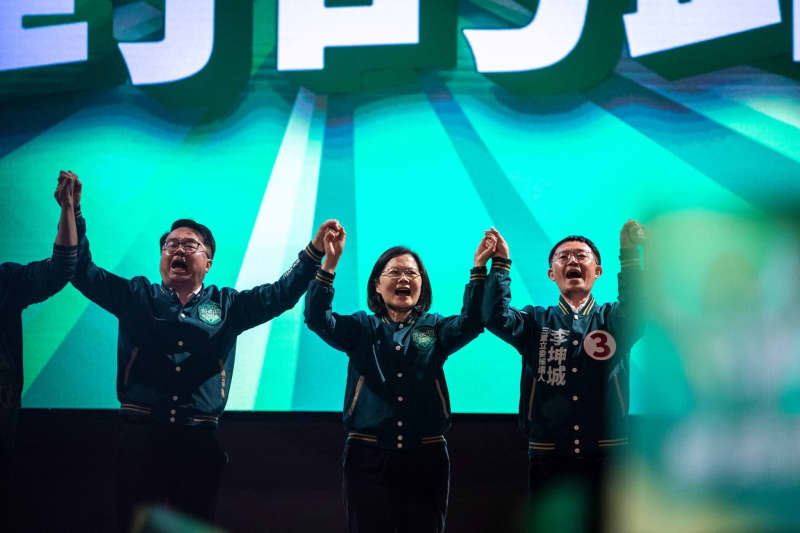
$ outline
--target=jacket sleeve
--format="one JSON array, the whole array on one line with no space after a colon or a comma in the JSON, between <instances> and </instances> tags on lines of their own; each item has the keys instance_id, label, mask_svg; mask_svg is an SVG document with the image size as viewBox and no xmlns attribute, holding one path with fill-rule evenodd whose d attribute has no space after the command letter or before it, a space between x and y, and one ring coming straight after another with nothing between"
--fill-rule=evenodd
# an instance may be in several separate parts
<instances>
[{"instance_id":1,"label":"jacket sleeve","mask_svg":"<svg viewBox=\"0 0 800 533\"><path fill-rule=\"evenodd\" d=\"M482 308L482 319L488 330L517 349L520 353L524 352L525 343L529 333L529 314L514 308L510 305L511 296L510 285L510 269L511 261L499 258L493 258L491 270L488 274Z\"/></svg>"},{"instance_id":2,"label":"jacket sleeve","mask_svg":"<svg viewBox=\"0 0 800 533\"><path fill-rule=\"evenodd\" d=\"M129 304L133 291L132 281L115 275L93 264L88 241L86 237L86 221L78 211L76 218L79 239L76 274L71 283L87 298L118 317L123 314L129 308Z\"/></svg>"},{"instance_id":3,"label":"jacket sleeve","mask_svg":"<svg viewBox=\"0 0 800 533\"><path fill-rule=\"evenodd\" d=\"M74 275L77 261L77 246L64 246L54 245L51 258L41 261L32 262L25 265L14 263L3 264L4 276L9 292L9 302L18 309L22 309L34 303L43 301L61 290Z\"/></svg>"},{"instance_id":4,"label":"jacket sleeve","mask_svg":"<svg viewBox=\"0 0 800 533\"><path fill-rule=\"evenodd\" d=\"M638 249L634 248L622 249L620 254L621 270L618 276L618 303L612 308L609 318L610 324L614 331L632 344L642 336L645 324L644 313L643 271Z\"/></svg>"},{"instance_id":5,"label":"jacket sleeve","mask_svg":"<svg viewBox=\"0 0 800 533\"><path fill-rule=\"evenodd\" d=\"M323 254L318 251L310 244L299 253L298 258L280 278L274 283L268 283L251 289L233 293L232 300L228 309L229 318L236 329L240 332L264 323L290 309L295 305L306 290L320 263Z\"/></svg>"},{"instance_id":6,"label":"jacket sleeve","mask_svg":"<svg viewBox=\"0 0 800 533\"><path fill-rule=\"evenodd\" d=\"M437 339L442 349L442 353L445 358L461 348L479 335L483 330L483 323L481 317L481 306L483 301L486 276L486 267L476 267L471 270L469 283L465 286L462 309L460 314L443 318L437 325Z\"/></svg>"},{"instance_id":7,"label":"jacket sleeve","mask_svg":"<svg viewBox=\"0 0 800 533\"><path fill-rule=\"evenodd\" d=\"M333 282L334 276L320 269L309 285L305 303L305 321L309 328L331 347L349 354L355 351L359 341L362 337L366 326L359 318L364 313L359 313L352 315L342 315L332 312L332 300L334 295Z\"/></svg>"}]
</instances>

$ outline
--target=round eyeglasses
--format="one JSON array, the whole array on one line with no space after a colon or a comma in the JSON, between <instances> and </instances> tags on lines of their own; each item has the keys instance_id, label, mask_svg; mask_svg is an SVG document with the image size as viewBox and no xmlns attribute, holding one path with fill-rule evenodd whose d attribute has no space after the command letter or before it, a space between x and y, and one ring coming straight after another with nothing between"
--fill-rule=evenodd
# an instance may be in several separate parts
<instances>
[{"instance_id":1,"label":"round eyeglasses","mask_svg":"<svg viewBox=\"0 0 800 533\"><path fill-rule=\"evenodd\" d=\"M399 279L404 276L410 280L420 277L420 273L414 270L391 269L386 271L382 272L381 276L389 277L391 279Z\"/></svg>"},{"instance_id":2,"label":"round eyeglasses","mask_svg":"<svg viewBox=\"0 0 800 533\"><path fill-rule=\"evenodd\" d=\"M580 250L575 251L565 251L558 253L553 256L555 261L563 264L569 262L570 257L574 257L577 262L584 264L590 262L593 257L592 253Z\"/></svg>"}]
</instances>

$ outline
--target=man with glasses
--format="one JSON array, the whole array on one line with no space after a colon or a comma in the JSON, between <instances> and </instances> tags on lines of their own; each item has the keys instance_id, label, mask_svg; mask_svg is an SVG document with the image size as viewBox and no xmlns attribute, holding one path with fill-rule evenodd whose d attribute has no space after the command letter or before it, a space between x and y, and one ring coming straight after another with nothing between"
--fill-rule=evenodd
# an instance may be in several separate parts
<instances>
[{"instance_id":1,"label":"man with glasses","mask_svg":"<svg viewBox=\"0 0 800 533\"><path fill-rule=\"evenodd\" d=\"M511 306L509 247L496 229L486 232L498 240L491 270L487 278L482 316L487 329L516 348L523 357L519 411L519 424L529 441L529 484L534 511L542 511L554 500L581 502L580 512L558 517L554 523L544 523L545 513L534 512L535 530L551 529L567 521L578 522L576 531L598 531L603 529L602 486L609 458L627 446L628 383L630 350L644 330L640 304L642 271L638 248L645 240L644 227L630 219L621 230L619 289L618 302L598 305L590 292L603 271L600 254L592 241L582 236L569 236L559 241L550 251L548 277L558 286L560 297L557 305L548 307L527 306L520 310Z\"/></svg>"},{"instance_id":2,"label":"man with glasses","mask_svg":"<svg viewBox=\"0 0 800 533\"><path fill-rule=\"evenodd\" d=\"M160 284L155 284L140 276L128 280L93 265L85 232L85 222L82 216L78 219L80 238L77 272L73 284L88 298L116 316L119 320L117 388L121 416L117 465L117 514L120 531L128 531L135 505L152 502L166 503L181 511L209 521L213 519L217 491L226 457L217 440L216 430L230 390L237 336L244 331L264 323L294 306L315 275L323 255L323 237L328 230L338 231L342 228L335 219L322 224L313 240L277 282L242 291L203 284L203 280L212 265L216 247L211 231L206 226L189 219L176 220L160 240Z\"/></svg>"}]
</instances>

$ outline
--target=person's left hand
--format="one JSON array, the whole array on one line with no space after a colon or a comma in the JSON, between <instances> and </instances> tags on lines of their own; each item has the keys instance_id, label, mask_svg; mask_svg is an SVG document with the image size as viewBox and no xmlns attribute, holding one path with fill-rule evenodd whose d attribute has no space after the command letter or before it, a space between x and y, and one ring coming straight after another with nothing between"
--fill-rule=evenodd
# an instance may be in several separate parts
<instances>
[{"instance_id":1,"label":"person's left hand","mask_svg":"<svg viewBox=\"0 0 800 533\"><path fill-rule=\"evenodd\" d=\"M490 231L486 231L484 236L477 249L474 256L474 267L480 267L485 266L489 258L492 257L495 252L497 244L497 240L494 234Z\"/></svg>"},{"instance_id":2,"label":"person's left hand","mask_svg":"<svg viewBox=\"0 0 800 533\"><path fill-rule=\"evenodd\" d=\"M509 259L510 253L508 245L506 241L499 232L496 228L492 227L489 231L489 233L493 234L496 240L496 248L493 256L505 259Z\"/></svg>"},{"instance_id":3,"label":"person's left hand","mask_svg":"<svg viewBox=\"0 0 800 533\"><path fill-rule=\"evenodd\" d=\"M325 238L328 231L338 232L342 230L342 227L337 219L328 219L320 225L315 236L312 241L312 245L318 250L324 252L326 251L325 244Z\"/></svg>"},{"instance_id":4,"label":"person's left hand","mask_svg":"<svg viewBox=\"0 0 800 533\"><path fill-rule=\"evenodd\" d=\"M637 221L630 219L624 224L620 234L620 248L633 248L646 243L647 239L647 234L643 225Z\"/></svg>"},{"instance_id":5,"label":"person's left hand","mask_svg":"<svg viewBox=\"0 0 800 533\"><path fill-rule=\"evenodd\" d=\"M325 235L325 254L322 265L322 269L329 273L333 274L335 271L344 248L346 240L346 233L343 227L340 225L338 230L329 229Z\"/></svg>"}]
</instances>

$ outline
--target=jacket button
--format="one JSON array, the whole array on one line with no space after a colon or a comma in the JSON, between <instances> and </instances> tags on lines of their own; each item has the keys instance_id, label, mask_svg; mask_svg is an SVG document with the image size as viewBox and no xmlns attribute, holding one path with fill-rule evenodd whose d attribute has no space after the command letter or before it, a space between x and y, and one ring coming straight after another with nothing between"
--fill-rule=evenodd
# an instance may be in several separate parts
<instances>
[{"instance_id":1,"label":"jacket button","mask_svg":"<svg viewBox=\"0 0 800 533\"><path fill-rule=\"evenodd\" d=\"M403 435L398 435L397 438L398 441L402 441L403 439Z\"/></svg>"},{"instance_id":2,"label":"jacket button","mask_svg":"<svg viewBox=\"0 0 800 533\"><path fill-rule=\"evenodd\" d=\"M174 423L175 422L175 418L174 417L170 417L170 420L169 418L170 423Z\"/></svg>"},{"instance_id":3,"label":"jacket button","mask_svg":"<svg viewBox=\"0 0 800 533\"><path fill-rule=\"evenodd\" d=\"M580 448L575 448L575 450L574 450L576 454L579 454L580 452Z\"/></svg>"},{"instance_id":4,"label":"jacket button","mask_svg":"<svg viewBox=\"0 0 800 533\"><path fill-rule=\"evenodd\" d=\"M576 432L577 431L580 429L580 426L578 425L574 425L573 428Z\"/></svg>"},{"instance_id":5,"label":"jacket button","mask_svg":"<svg viewBox=\"0 0 800 533\"><path fill-rule=\"evenodd\" d=\"M176 410L175 409L171 409L170 412L170 414L174 415L176 414ZM576 443L577 445L577 442Z\"/></svg>"},{"instance_id":6,"label":"jacket button","mask_svg":"<svg viewBox=\"0 0 800 533\"><path fill-rule=\"evenodd\" d=\"M183 346L184 344L185 343L181 340L178 340L177 343L178 346Z\"/></svg>"},{"instance_id":7,"label":"jacket button","mask_svg":"<svg viewBox=\"0 0 800 533\"><path fill-rule=\"evenodd\" d=\"M579 319L579 315L575 314L574 317L575 320L578 320Z\"/></svg>"},{"instance_id":8,"label":"jacket button","mask_svg":"<svg viewBox=\"0 0 800 533\"><path fill-rule=\"evenodd\" d=\"M401 395L397 397L398 402L403 402L404 399L402 395Z\"/></svg>"},{"instance_id":9,"label":"jacket button","mask_svg":"<svg viewBox=\"0 0 800 533\"><path fill-rule=\"evenodd\" d=\"M400 442L397 443L397 448L400 449L403 447L403 444Z\"/></svg>"},{"instance_id":10,"label":"jacket button","mask_svg":"<svg viewBox=\"0 0 800 533\"><path fill-rule=\"evenodd\" d=\"M396 374L398 378L402 378L403 377L403 373L401 372L397 372L397 374Z\"/></svg>"},{"instance_id":11,"label":"jacket button","mask_svg":"<svg viewBox=\"0 0 800 533\"><path fill-rule=\"evenodd\" d=\"M179 318L186 318L186 314L182 312L181 312L179 316L181 317Z\"/></svg>"},{"instance_id":12,"label":"jacket button","mask_svg":"<svg viewBox=\"0 0 800 533\"><path fill-rule=\"evenodd\" d=\"M173 401L177 401L178 400L178 396L177 395L173 395L172 398Z\"/></svg>"},{"instance_id":13,"label":"jacket button","mask_svg":"<svg viewBox=\"0 0 800 533\"><path fill-rule=\"evenodd\" d=\"M403 421L402 420L398 420L397 422L397 426L400 427L404 426L403 425Z\"/></svg>"},{"instance_id":14,"label":"jacket button","mask_svg":"<svg viewBox=\"0 0 800 533\"><path fill-rule=\"evenodd\" d=\"M579 341L577 340L573 340L572 343L573 345L577 346L579 343Z\"/></svg>"},{"instance_id":15,"label":"jacket button","mask_svg":"<svg viewBox=\"0 0 800 533\"><path fill-rule=\"evenodd\" d=\"M181 367L180 366L176 366L175 369L176 372L180 372L181 371Z\"/></svg>"},{"instance_id":16,"label":"jacket button","mask_svg":"<svg viewBox=\"0 0 800 533\"><path fill-rule=\"evenodd\" d=\"M403 324L399 324L398 327L400 329L401 329L405 326Z\"/></svg>"},{"instance_id":17,"label":"jacket button","mask_svg":"<svg viewBox=\"0 0 800 533\"><path fill-rule=\"evenodd\" d=\"M579 439L575 439L574 442L575 445L579 445L580 443Z\"/></svg>"},{"instance_id":18,"label":"jacket button","mask_svg":"<svg viewBox=\"0 0 800 533\"><path fill-rule=\"evenodd\" d=\"M399 345L398 344L395 348L396 352L397 351L401 350L401 346Z\"/></svg>"},{"instance_id":19,"label":"jacket button","mask_svg":"<svg viewBox=\"0 0 800 533\"><path fill-rule=\"evenodd\" d=\"M578 396L577 395L573 395L572 398L573 401L577 401L578 400Z\"/></svg>"},{"instance_id":20,"label":"jacket button","mask_svg":"<svg viewBox=\"0 0 800 533\"><path fill-rule=\"evenodd\" d=\"M579 370L575 367L571 367L573 368L571 369L573 373L577 373L578 371Z\"/></svg>"}]
</instances>

